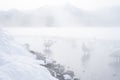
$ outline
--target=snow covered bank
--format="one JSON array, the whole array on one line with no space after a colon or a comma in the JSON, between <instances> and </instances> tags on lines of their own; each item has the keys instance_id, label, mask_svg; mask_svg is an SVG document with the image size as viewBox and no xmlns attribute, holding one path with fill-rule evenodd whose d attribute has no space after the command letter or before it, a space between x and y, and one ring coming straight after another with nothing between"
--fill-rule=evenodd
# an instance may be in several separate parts
<instances>
[{"instance_id":1,"label":"snow covered bank","mask_svg":"<svg viewBox=\"0 0 120 80\"><path fill-rule=\"evenodd\" d=\"M36 60L35 59L33 55L23 48L15 43L12 39L8 38L7 34L6 36L1 30L0 33L0 80L57 80L56 78L52 77L48 70L44 67L40 66L38 61Z\"/></svg>"}]
</instances>

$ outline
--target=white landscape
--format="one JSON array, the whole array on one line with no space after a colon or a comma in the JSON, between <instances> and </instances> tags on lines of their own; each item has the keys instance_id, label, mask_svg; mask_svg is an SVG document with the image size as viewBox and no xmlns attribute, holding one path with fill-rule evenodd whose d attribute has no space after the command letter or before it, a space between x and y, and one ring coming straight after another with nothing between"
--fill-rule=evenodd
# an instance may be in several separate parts
<instances>
[{"instance_id":1,"label":"white landscape","mask_svg":"<svg viewBox=\"0 0 120 80\"><path fill-rule=\"evenodd\" d=\"M40 63L40 61L37 61L33 55L31 54L21 46L17 45L18 44L14 42L16 41L14 41L8 36L4 33L5 32L0 31L0 49L1 47L0 51L1 55L0 53L0 80L58 80L56 79L55 78L51 76L50 72L45 68L39 65Z\"/></svg>"},{"instance_id":2,"label":"white landscape","mask_svg":"<svg viewBox=\"0 0 120 80\"><path fill-rule=\"evenodd\" d=\"M46 42L44 41L49 41L53 42L52 46L50 47L51 53L47 55L49 55L49 57L55 60L61 64L62 64L67 68L74 71L76 76L77 77L78 77L82 80L89 80L87 79L94 80L116 80L120 78L119 76L120 74L119 70L120 70L119 66L120 44L120 38L117 36L120 34L119 31L120 29L118 28L94 28L94 26L91 30L91 28L67 28L35 28L37 29L31 28L13 28L15 29L7 28L3 28L4 32L5 31L14 37L14 39L17 43L25 48L26 47L25 44L29 44L31 50L45 54L44 50L45 48L44 43ZM21 60L24 61L24 60L25 59ZM45 80L47 79L42 79ZM22 30L22 34L21 32Z\"/></svg>"},{"instance_id":3,"label":"white landscape","mask_svg":"<svg viewBox=\"0 0 120 80\"><path fill-rule=\"evenodd\" d=\"M120 0L0 0L0 80L120 80L120 23Z\"/></svg>"}]
</instances>

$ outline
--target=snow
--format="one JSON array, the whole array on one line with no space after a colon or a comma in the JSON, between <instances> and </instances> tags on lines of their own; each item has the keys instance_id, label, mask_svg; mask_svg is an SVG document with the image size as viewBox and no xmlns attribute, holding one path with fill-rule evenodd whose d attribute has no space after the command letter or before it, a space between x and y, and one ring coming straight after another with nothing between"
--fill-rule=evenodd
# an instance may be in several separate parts
<instances>
[{"instance_id":1,"label":"snow","mask_svg":"<svg viewBox=\"0 0 120 80\"><path fill-rule=\"evenodd\" d=\"M42 62L35 60L35 56L34 56L26 50L21 46L18 45L13 39L8 37L3 31L0 31L0 80L57 80L56 78L52 77L49 71L48 71L45 67L38 65Z\"/></svg>"},{"instance_id":2,"label":"snow","mask_svg":"<svg viewBox=\"0 0 120 80\"><path fill-rule=\"evenodd\" d=\"M65 80L71 80L73 78L69 75L65 74L64 77Z\"/></svg>"},{"instance_id":3,"label":"snow","mask_svg":"<svg viewBox=\"0 0 120 80\"><path fill-rule=\"evenodd\" d=\"M57 42L50 48L52 52L52 58L58 62L64 65L69 69L75 71L75 72L78 78L79 76L81 80L89 80L87 79L94 80L116 80L120 78L120 69L118 65L117 68L111 65L114 61L115 63L116 58L112 57L111 56L112 53L119 53L120 49L120 42L118 38L116 39L117 38L113 38L118 35L118 32L116 31L115 35L113 31L112 33L110 29L110 32L108 28L108 33L107 34L103 32L98 32L98 33L106 35L107 36L104 36L100 35L104 38L99 39L100 37L98 34L96 38L92 38L92 35L91 38L84 39L83 37L87 35L85 34L79 34L81 35L75 34L77 36L84 36L79 39L70 38L66 37L67 35L61 38L59 34L58 37L53 37L49 35L48 36L50 37L43 37L46 35L41 36L37 35L38 31L37 30L36 35L15 35L16 39L16 41L20 42L20 44L24 44L28 43L30 45L30 49L38 52L43 53L44 51L44 46L43 44L45 40L51 40ZM89 55L90 54L89 58L86 58L85 62L83 61L82 60L84 52L84 51L82 48L84 42L86 46L90 51ZM26 54L24 54L25 50L18 50L21 51L21 54L16 53L16 55L27 55L28 57L29 52L28 54L26 50ZM15 48L11 47L9 49L11 48L15 49L17 45L18 48L16 49L21 49L19 45L13 44L9 45L16 46L14 47ZM5 64L5 60L4 62L1 57L0 60L1 65ZM33 63L35 62L36 64L40 62L38 62L34 61L34 58L35 57L31 56L29 55L30 57L34 57L33 58L29 58L32 59ZM86 30L82 32L87 32L89 35L89 30L88 29ZM47 30L43 33L50 34L46 32L48 32L51 30ZM8 50L9 52L10 56L12 54L13 50L12 51L10 55L10 51L11 50ZM47 62L50 63L51 63L48 58ZM29 29L25 29L24 32L25 32ZM108 36L111 36L111 39L107 37ZM30 33L33 31L29 32L29 31L26 33ZM70 34L69 31L66 33ZM44 29L40 29L42 30L38 32L40 32ZM105 31L106 32L107 32L107 28ZM102 30L104 31L104 29L100 29ZM71 32L71 34L73 33L75 32ZM2 50L6 51L6 50L2 49ZM64 31L63 33L60 34L64 34ZM58 28L57 32L59 30ZM3 46L0 47L3 48ZM111 33L110 35L109 32ZM104 39L107 38L109 39ZM118 62L118 57L117 60ZM6 45L5 48L6 49ZM4 51L3 53L5 53ZM3 56L2 54L1 56ZM27 60L29 60L28 58ZM114 31L114 28L113 30ZM15 51L14 52L15 54Z\"/></svg>"}]
</instances>

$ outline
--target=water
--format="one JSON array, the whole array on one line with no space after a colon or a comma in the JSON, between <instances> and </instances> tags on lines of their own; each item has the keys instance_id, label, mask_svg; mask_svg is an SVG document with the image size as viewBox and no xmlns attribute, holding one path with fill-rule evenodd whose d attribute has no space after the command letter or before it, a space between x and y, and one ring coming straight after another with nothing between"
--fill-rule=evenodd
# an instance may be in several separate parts
<instances>
[{"instance_id":1,"label":"water","mask_svg":"<svg viewBox=\"0 0 120 80\"><path fill-rule=\"evenodd\" d=\"M43 50L44 50L44 46L43 44L45 40L52 40L54 43L52 47L50 48L52 52L51 57L67 67L68 65L70 68L70 69L74 70L79 77L83 80L89 80L87 79L94 80L115 80L117 79L114 75L116 72L112 66L110 66L110 63L114 61L111 60L114 60L110 56L115 50L120 48L120 40L119 42L120 37L118 37L120 28L111 28L103 27L99 28L93 27L91 28L35 28L37 29L29 28L21 28L7 29L9 33L10 33L14 36L16 41L23 45L23 44L28 43L30 44L32 50L38 51L44 53ZM86 63L85 61L83 65L82 59L84 54L84 51L82 50L82 46L84 42L89 49L90 49L90 55L88 59L86 59Z\"/></svg>"}]
</instances>

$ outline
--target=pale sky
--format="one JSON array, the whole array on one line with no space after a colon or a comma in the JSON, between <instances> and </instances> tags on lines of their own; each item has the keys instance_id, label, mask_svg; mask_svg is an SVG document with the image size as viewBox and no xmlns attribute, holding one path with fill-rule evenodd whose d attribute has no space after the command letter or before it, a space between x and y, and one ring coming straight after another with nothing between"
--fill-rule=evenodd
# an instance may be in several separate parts
<instances>
[{"instance_id":1,"label":"pale sky","mask_svg":"<svg viewBox=\"0 0 120 80\"><path fill-rule=\"evenodd\" d=\"M0 0L0 10L6 10L14 8L14 9L25 10L29 10L38 8L45 5L61 5L66 3L70 3L82 9L87 10L94 10L102 8L107 7L113 6L120 5L120 0Z\"/></svg>"}]
</instances>

